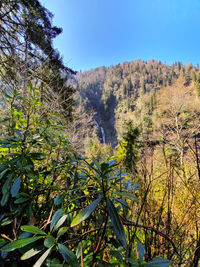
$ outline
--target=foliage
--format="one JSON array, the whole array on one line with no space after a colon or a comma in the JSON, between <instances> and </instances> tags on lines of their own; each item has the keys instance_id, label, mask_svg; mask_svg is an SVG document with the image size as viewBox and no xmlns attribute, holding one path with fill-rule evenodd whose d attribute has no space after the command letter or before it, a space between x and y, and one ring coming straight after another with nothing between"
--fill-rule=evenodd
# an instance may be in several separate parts
<instances>
[{"instance_id":1,"label":"foliage","mask_svg":"<svg viewBox=\"0 0 200 267\"><path fill-rule=\"evenodd\" d=\"M0 216L1 252L1 265L12 264L21 265L20 259L33 266L55 266L62 266L66 264L72 266L92 266L96 264L106 264L111 266L131 264L134 262L140 266L148 265L143 259L142 245L138 245L140 255L138 260L132 242L128 237L130 233L125 226L132 216L130 207L138 202L136 194L138 186L133 183L131 176L118 167L118 163L114 157L102 159L93 157L90 159L82 157L74 152L56 113L50 110L40 100L40 90L29 85L23 95L15 90L11 93L6 95L7 115L1 122L4 129L1 141L0 174L0 184L1 188L0 197L1 212Z\"/></svg>"},{"instance_id":2,"label":"foliage","mask_svg":"<svg viewBox=\"0 0 200 267\"><path fill-rule=\"evenodd\" d=\"M2 0L0 4L0 27L2 34L0 40L1 113L0 148L0 266L21 266L23 260L25 265L36 266L167 266L186 266L197 267L200 259L199 216L199 182L200 178L199 155L199 97L199 69L189 64L184 67L180 61L170 66L154 60L145 63L140 60L97 69L69 77L74 72L64 66L58 52L52 46L53 40L62 30L51 25L52 14L41 5L39 1L20 1ZM67 130L63 125L71 120L74 89L70 85L77 85L79 91L76 95L77 102L75 107L78 119L74 124L70 123ZM88 149L82 148L85 157L79 155L66 135L67 131L79 142L79 148L84 141ZM60 114L60 105L66 116L64 124ZM102 144L103 129L106 133L106 142L111 144ZM117 139L122 141L116 150L112 149L117 145ZM129 122L124 131L124 119Z\"/></svg>"},{"instance_id":3,"label":"foliage","mask_svg":"<svg viewBox=\"0 0 200 267\"><path fill-rule=\"evenodd\" d=\"M75 140L82 140L86 151L88 145L85 141L89 134L91 139L100 136L98 132L94 133L95 124L94 119L98 121L99 125L104 128L107 144L111 143L113 147L116 147L123 136L124 132L124 121L133 121L135 127L139 127L141 134L151 135L156 126L154 125L155 119L154 112L160 101L156 99L160 92L168 92L169 88L180 87L186 89L192 87L195 92L195 82L198 92L198 83L199 69L190 64L183 66L181 62L175 63L170 66L157 61L158 60L151 60L147 62L139 60L122 63L115 66L96 68L83 73L78 73L70 82L77 87L77 118L75 130L70 137ZM82 121L82 113L87 117L87 122ZM79 117L80 111L81 107L81 117ZM73 137L78 135L77 139Z\"/></svg>"},{"instance_id":4,"label":"foliage","mask_svg":"<svg viewBox=\"0 0 200 267\"><path fill-rule=\"evenodd\" d=\"M133 128L133 126L131 122L128 122L126 127L127 129L127 130L123 137L123 141L121 144L122 147L124 147L125 153L124 164L127 169L127 171L131 172L135 174L137 173L137 168L136 170L138 155L138 143L137 145L139 134L139 129L137 128Z\"/></svg>"},{"instance_id":5,"label":"foliage","mask_svg":"<svg viewBox=\"0 0 200 267\"><path fill-rule=\"evenodd\" d=\"M43 89L42 99L45 100L56 94L59 94L60 100L60 105L64 107L65 112L64 113L69 120L71 116L73 100L72 97L74 90L71 86L66 86L66 76L76 73L65 66L59 53L53 46L53 39L61 33L62 29L52 25L52 13L42 6L38 0L20 0L16 1L8 0L2 0L0 4L0 30L1 34L0 39L0 73L1 91L8 93L9 91L14 89L19 90L27 86L30 81Z\"/></svg>"}]
</instances>

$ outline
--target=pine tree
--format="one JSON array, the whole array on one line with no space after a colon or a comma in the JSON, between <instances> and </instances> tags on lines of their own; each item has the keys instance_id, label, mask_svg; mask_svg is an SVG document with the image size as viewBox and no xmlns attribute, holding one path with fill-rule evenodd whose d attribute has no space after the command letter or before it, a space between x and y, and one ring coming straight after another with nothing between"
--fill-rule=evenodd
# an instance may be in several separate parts
<instances>
[{"instance_id":1,"label":"pine tree","mask_svg":"<svg viewBox=\"0 0 200 267\"><path fill-rule=\"evenodd\" d=\"M127 171L129 171L133 173L137 173L136 162L137 164L138 152L138 147L137 143L139 136L139 130L138 128L134 128L132 122L128 122L126 126L126 131L123 137L124 142L123 145L125 149L125 154L124 163L127 169Z\"/></svg>"},{"instance_id":2,"label":"pine tree","mask_svg":"<svg viewBox=\"0 0 200 267\"><path fill-rule=\"evenodd\" d=\"M1 0L0 5L0 78L1 82L11 88L22 88L28 84L28 82L33 81L44 88L48 87L50 92L55 92L60 94L61 101L64 105L64 107L68 116L71 111L73 89L66 86L66 82L65 75L74 74L75 72L65 66L60 56L58 51L53 48L53 39L61 33L63 29L52 26L52 19L53 15L36 0L19 0L15 1L9 0Z\"/></svg>"}]
</instances>

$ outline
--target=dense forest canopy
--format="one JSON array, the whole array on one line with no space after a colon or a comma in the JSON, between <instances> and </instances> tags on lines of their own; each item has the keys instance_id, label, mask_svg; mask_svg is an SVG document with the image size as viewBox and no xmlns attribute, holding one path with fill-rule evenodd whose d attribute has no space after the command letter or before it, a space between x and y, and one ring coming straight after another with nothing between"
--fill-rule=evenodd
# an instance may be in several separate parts
<instances>
[{"instance_id":1,"label":"dense forest canopy","mask_svg":"<svg viewBox=\"0 0 200 267\"><path fill-rule=\"evenodd\" d=\"M62 30L52 25L52 14L36 0L2 0L0 4L0 90L1 94L0 151L0 266L20 266L24 264L32 266L149 266L153 267L182 266L198 267L200 256L199 204L200 200L199 189L200 174L199 157L200 73L199 66L194 66L190 63L185 66L180 62L170 66L155 60L146 62L139 60L108 67L101 67L82 73L76 73L64 65L59 53L53 46L53 40Z\"/></svg>"},{"instance_id":2,"label":"dense forest canopy","mask_svg":"<svg viewBox=\"0 0 200 267\"><path fill-rule=\"evenodd\" d=\"M75 124L72 138L78 143L78 140L85 140L86 144L97 137L102 143L102 134L97 128L95 132L96 120L100 126L104 128L107 144L111 143L113 147L118 144L123 135L123 129L126 122L132 120L135 126L139 127L142 133L152 133L150 138L155 138L156 131L159 127L158 123L161 110L167 109L171 102L170 98L173 91L176 91L176 87L183 88L180 92L176 92L178 98L179 93L183 105L191 106L194 100L198 105L197 97L199 93L200 72L198 66L194 67L190 62L186 67L180 62L174 64L170 66L154 60L146 62L137 59L137 61L127 62L109 67L102 67L82 73L78 73L70 82L78 87L77 97L77 107L78 113L82 109L81 114L86 114L86 119L78 117L77 125ZM184 92L190 89L191 97L187 98ZM198 114L198 108L195 109L191 117ZM179 104L174 98L174 109ZM184 101L189 102L187 105Z\"/></svg>"}]
</instances>

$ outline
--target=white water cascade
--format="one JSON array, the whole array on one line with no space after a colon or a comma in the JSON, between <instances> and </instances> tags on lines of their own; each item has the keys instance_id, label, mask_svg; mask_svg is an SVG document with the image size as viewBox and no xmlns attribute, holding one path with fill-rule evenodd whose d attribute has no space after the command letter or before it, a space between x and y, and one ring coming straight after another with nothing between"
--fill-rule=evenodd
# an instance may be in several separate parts
<instances>
[{"instance_id":1,"label":"white water cascade","mask_svg":"<svg viewBox=\"0 0 200 267\"><path fill-rule=\"evenodd\" d=\"M105 132L103 126L102 128L94 117L94 120L98 128L100 129L102 137L103 144L106 144L106 140L105 142L106 139L105 136Z\"/></svg>"},{"instance_id":2,"label":"white water cascade","mask_svg":"<svg viewBox=\"0 0 200 267\"><path fill-rule=\"evenodd\" d=\"M105 141L105 135L104 128L102 127L100 127L102 136L103 144L107 143Z\"/></svg>"}]
</instances>

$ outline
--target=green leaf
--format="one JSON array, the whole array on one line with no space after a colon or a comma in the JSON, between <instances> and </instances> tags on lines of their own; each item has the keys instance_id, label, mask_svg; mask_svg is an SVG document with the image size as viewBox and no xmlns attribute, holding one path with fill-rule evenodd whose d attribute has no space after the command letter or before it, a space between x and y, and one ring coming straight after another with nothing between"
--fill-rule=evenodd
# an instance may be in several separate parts
<instances>
[{"instance_id":1,"label":"green leaf","mask_svg":"<svg viewBox=\"0 0 200 267\"><path fill-rule=\"evenodd\" d=\"M96 208L100 201L101 201L102 197L100 196L99 198L94 201L88 206L77 215L76 218L74 218L71 224L71 227L78 225L79 223L87 219Z\"/></svg>"},{"instance_id":2,"label":"green leaf","mask_svg":"<svg viewBox=\"0 0 200 267\"><path fill-rule=\"evenodd\" d=\"M19 198L14 201L15 204L19 204L29 201L29 198Z\"/></svg>"},{"instance_id":3,"label":"green leaf","mask_svg":"<svg viewBox=\"0 0 200 267\"><path fill-rule=\"evenodd\" d=\"M142 263L143 259L145 252L144 246L140 243L138 243L137 246L137 251L139 255L139 261L141 261Z\"/></svg>"},{"instance_id":4,"label":"green leaf","mask_svg":"<svg viewBox=\"0 0 200 267\"><path fill-rule=\"evenodd\" d=\"M53 247L50 247L38 260L33 266L34 267L40 267L43 263L50 253Z\"/></svg>"},{"instance_id":5,"label":"green leaf","mask_svg":"<svg viewBox=\"0 0 200 267\"><path fill-rule=\"evenodd\" d=\"M106 199L107 203L107 206L109 215L111 219L112 224L114 232L119 240L123 247L126 247L127 245L125 235L124 229L117 212L115 207L114 206L112 202L109 198Z\"/></svg>"},{"instance_id":6,"label":"green leaf","mask_svg":"<svg viewBox=\"0 0 200 267\"><path fill-rule=\"evenodd\" d=\"M23 225L25 226L21 226L21 230L31 233L43 235L46 235L46 233L38 228L32 225Z\"/></svg>"},{"instance_id":7,"label":"green leaf","mask_svg":"<svg viewBox=\"0 0 200 267\"><path fill-rule=\"evenodd\" d=\"M153 259L153 260L149 262L147 262L145 266L152 267L169 267L170 265L170 261L167 259L165 259L158 257L154 258Z\"/></svg>"},{"instance_id":8,"label":"green leaf","mask_svg":"<svg viewBox=\"0 0 200 267\"><path fill-rule=\"evenodd\" d=\"M58 259L54 258L52 259L47 259L45 263L47 267L63 267L67 265L60 264L60 261Z\"/></svg>"},{"instance_id":9,"label":"green leaf","mask_svg":"<svg viewBox=\"0 0 200 267\"><path fill-rule=\"evenodd\" d=\"M120 199L115 199L115 200L128 208L129 208L129 207L128 203Z\"/></svg>"},{"instance_id":10,"label":"green leaf","mask_svg":"<svg viewBox=\"0 0 200 267\"><path fill-rule=\"evenodd\" d=\"M56 197L56 199L54 201L54 205L60 205L63 201L65 197L65 194L66 193L62 194Z\"/></svg>"},{"instance_id":11,"label":"green leaf","mask_svg":"<svg viewBox=\"0 0 200 267\"><path fill-rule=\"evenodd\" d=\"M53 229L53 231L55 231L64 223L67 218L68 215L63 215L56 224Z\"/></svg>"},{"instance_id":12,"label":"green leaf","mask_svg":"<svg viewBox=\"0 0 200 267\"><path fill-rule=\"evenodd\" d=\"M1 220L0 225L0 226L4 226L8 225L13 222L14 219L12 218L6 217L6 218Z\"/></svg>"},{"instance_id":13,"label":"green leaf","mask_svg":"<svg viewBox=\"0 0 200 267\"><path fill-rule=\"evenodd\" d=\"M78 260L81 256L81 248L80 244L82 243L79 243L76 250L76 256ZM81 242L82 242L82 241L81 240Z\"/></svg>"},{"instance_id":14,"label":"green leaf","mask_svg":"<svg viewBox=\"0 0 200 267\"><path fill-rule=\"evenodd\" d=\"M8 201L10 193L9 192L5 192L7 193L3 194L3 196L1 200L1 206L5 206Z\"/></svg>"},{"instance_id":15,"label":"green leaf","mask_svg":"<svg viewBox=\"0 0 200 267\"><path fill-rule=\"evenodd\" d=\"M6 173L6 172L10 170L8 169L3 170L0 174L0 179L2 179Z\"/></svg>"},{"instance_id":16,"label":"green leaf","mask_svg":"<svg viewBox=\"0 0 200 267\"><path fill-rule=\"evenodd\" d=\"M101 166L97 160L93 157L92 156L92 161L96 166L99 172L101 172ZM97 171L92 165L88 165L91 167L95 170Z\"/></svg>"},{"instance_id":17,"label":"green leaf","mask_svg":"<svg viewBox=\"0 0 200 267\"><path fill-rule=\"evenodd\" d=\"M25 165L24 169L30 169L34 167L34 165L30 164L26 166Z\"/></svg>"},{"instance_id":18,"label":"green leaf","mask_svg":"<svg viewBox=\"0 0 200 267\"><path fill-rule=\"evenodd\" d=\"M10 185L12 178L12 173L7 179L4 184L2 188L2 193L5 194L9 191L10 187Z\"/></svg>"},{"instance_id":19,"label":"green leaf","mask_svg":"<svg viewBox=\"0 0 200 267\"><path fill-rule=\"evenodd\" d=\"M60 228L57 234L57 238L59 238L69 230L69 227L63 227L61 228Z\"/></svg>"},{"instance_id":20,"label":"green leaf","mask_svg":"<svg viewBox=\"0 0 200 267\"><path fill-rule=\"evenodd\" d=\"M14 197L18 194L20 187L21 180L21 176L19 176L15 181L12 186L11 189L11 193L12 197Z\"/></svg>"},{"instance_id":21,"label":"green leaf","mask_svg":"<svg viewBox=\"0 0 200 267\"><path fill-rule=\"evenodd\" d=\"M55 242L55 238L54 237L50 235L49 237L48 235L44 242L44 246L48 248L52 247L53 246Z\"/></svg>"},{"instance_id":22,"label":"green leaf","mask_svg":"<svg viewBox=\"0 0 200 267\"><path fill-rule=\"evenodd\" d=\"M33 248L31 249L25 253L21 256L21 260L26 260L34 256L40 252L41 252L41 250L37 250Z\"/></svg>"},{"instance_id":23,"label":"green leaf","mask_svg":"<svg viewBox=\"0 0 200 267\"><path fill-rule=\"evenodd\" d=\"M77 267L78 265L77 259L74 253L71 251L65 246L61 244L58 244L58 249L60 253L63 257L65 261L73 267Z\"/></svg>"},{"instance_id":24,"label":"green leaf","mask_svg":"<svg viewBox=\"0 0 200 267\"><path fill-rule=\"evenodd\" d=\"M27 238L19 240L14 241L8 244L2 248L0 249L3 251L9 252L11 251L15 251L13 250L21 248L38 240L44 237L40 236L39 237L35 237Z\"/></svg>"},{"instance_id":25,"label":"green leaf","mask_svg":"<svg viewBox=\"0 0 200 267\"><path fill-rule=\"evenodd\" d=\"M50 226L50 232L52 230L54 226L58 221L62 215L62 209L60 209L56 211L53 216L52 219Z\"/></svg>"},{"instance_id":26,"label":"green leaf","mask_svg":"<svg viewBox=\"0 0 200 267\"><path fill-rule=\"evenodd\" d=\"M33 215L33 210L31 205L27 205L29 206L26 208L26 214L29 220L33 217L34 213Z\"/></svg>"}]
</instances>

